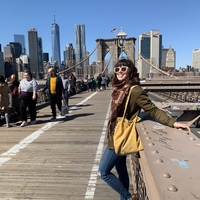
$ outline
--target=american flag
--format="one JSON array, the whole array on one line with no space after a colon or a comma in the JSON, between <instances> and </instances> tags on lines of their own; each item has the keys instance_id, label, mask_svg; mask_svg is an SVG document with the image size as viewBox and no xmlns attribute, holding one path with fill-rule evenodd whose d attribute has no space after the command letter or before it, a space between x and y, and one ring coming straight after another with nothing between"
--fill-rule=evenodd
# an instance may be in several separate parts
<instances>
[{"instance_id":1,"label":"american flag","mask_svg":"<svg viewBox=\"0 0 200 200\"><path fill-rule=\"evenodd\" d=\"M110 31L112 32L116 32L116 28L115 28Z\"/></svg>"}]
</instances>

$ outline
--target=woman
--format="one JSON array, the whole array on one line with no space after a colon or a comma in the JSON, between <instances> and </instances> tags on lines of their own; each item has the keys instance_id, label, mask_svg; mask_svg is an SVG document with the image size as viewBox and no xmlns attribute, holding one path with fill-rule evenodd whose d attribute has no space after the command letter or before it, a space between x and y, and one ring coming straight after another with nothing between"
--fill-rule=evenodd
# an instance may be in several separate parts
<instances>
[{"instance_id":1,"label":"woman","mask_svg":"<svg viewBox=\"0 0 200 200\"><path fill-rule=\"evenodd\" d=\"M9 80L8 84L11 90L12 94L12 106L15 110L17 114L17 122L20 118L20 105L18 92L19 82L16 77L15 74L12 74L10 77L10 82Z\"/></svg>"},{"instance_id":2,"label":"woman","mask_svg":"<svg viewBox=\"0 0 200 200\"><path fill-rule=\"evenodd\" d=\"M141 108L152 117L161 123L175 128L180 128L190 130L190 129L187 125L176 122L176 120L170 117L162 110L156 107L150 100L147 95L142 89L139 85L139 75L137 72L137 70L132 61L124 59L117 61L114 67L114 75L112 81L112 88L113 86L110 117L108 125L108 145L101 160L98 172L98 175L111 187L120 194L120 200L131 200L135 199L135 196L129 193L129 178L126 165L126 156L120 156L115 153L113 143L114 127L115 129L116 121L117 117L122 117L125 105L127 95L131 86L136 85L132 91L130 98L126 115L126 119L130 119L136 115ZM114 175L111 171L115 167L119 177Z\"/></svg>"},{"instance_id":3,"label":"woman","mask_svg":"<svg viewBox=\"0 0 200 200\"><path fill-rule=\"evenodd\" d=\"M7 83L5 83L5 79L4 76L0 75L0 110L4 112L6 122L6 126L7 128L11 127L10 123L9 110L9 103L10 105L9 98L9 93L11 93L11 91ZM1 119L1 114L0 117Z\"/></svg>"},{"instance_id":4,"label":"woman","mask_svg":"<svg viewBox=\"0 0 200 200\"><path fill-rule=\"evenodd\" d=\"M31 72L24 72L24 79L23 79L20 81L19 90L21 102L20 104L21 116L22 124L19 126L23 127L28 125L27 118L27 110L26 112L27 107L29 108L30 118L30 124L35 124L36 122L36 107L37 97L38 85L35 79L32 78L32 76Z\"/></svg>"}]
</instances>

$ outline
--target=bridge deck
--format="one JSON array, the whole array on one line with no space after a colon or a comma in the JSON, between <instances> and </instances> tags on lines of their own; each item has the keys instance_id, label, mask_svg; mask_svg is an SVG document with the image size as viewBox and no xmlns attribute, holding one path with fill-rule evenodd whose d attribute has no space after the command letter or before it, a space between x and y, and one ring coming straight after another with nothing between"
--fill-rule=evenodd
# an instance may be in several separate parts
<instances>
[{"instance_id":1,"label":"bridge deck","mask_svg":"<svg viewBox=\"0 0 200 200\"><path fill-rule=\"evenodd\" d=\"M78 200L87 199L102 200L119 199L118 194L108 187L96 174L101 156L106 146L106 128L110 99L110 90L93 93L85 92L72 96L69 101L70 107L70 112L67 118L61 117L55 122L50 122L51 115L51 111L48 104L42 104L38 106L37 124L24 127L20 127L20 122L14 123L12 128L0 127L0 173L1 177L0 182L0 199L55 199ZM188 195L192 200L200 197L199 190L191 184L187 186L187 180L195 180L196 187L198 185L199 175L194 173L198 170L199 159L190 158L189 156L198 154L199 148L199 138L191 139L191 135L180 134L180 129L177 134L172 132L171 128L162 126L155 130L155 123L145 119L143 124L145 129L139 127L141 138L144 143L145 149L141 154L140 162L144 177L145 184L150 195L148 200L161 200L178 199L188 200ZM188 164L188 168L180 168L177 162L169 161L169 158L175 158L179 160L183 160ZM131 159L129 156L127 162L130 174L130 177L134 178L132 168L129 164ZM164 160L163 164L155 164L154 162L157 157ZM149 198L157 192L158 198ZM173 178L165 178L165 174L170 174ZM171 185L177 187L179 191L174 191ZM190 154L190 150L195 150L195 154ZM134 183L131 178L131 191ZM169 143L175 147L174 149L170 148ZM190 171L191 165L196 170ZM146 129L150 134L145 135ZM161 104L160 107L166 107L166 105ZM183 175L187 169L187 176ZM158 135L161 131L163 135ZM188 147L185 151L184 146ZM154 181L149 182L150 178ZM165 133L162 132L165 127ZM189 141L190 145L186 145ZM183 173L180 178L178 176ZM154 187L152 182L155 182Z\"/></svg>"},{"instance_id":2,"label":"bridge deck","mask_svg":"<svg viewBox=\"0 0 200 200\"><path fill-rule=\"evenodd\" d=\"M106 141L105 128L105 122L108 116L108 110L110 99L110 90L95 93L85 92L71 97L69 102L71 110L67 118L61 118L54 122L50 122L51 112L48 104L41 105L37 115L38 124L32 125L24 127L20 127L20 122L13 124L12 128L0 127L0 178L0 199L66 199L73 200L92 199L101 200L118 198L118 194L108 187L101 179L96 176L97 167L99 163L100 158L105 147L104 141Z\"/></svg>"}]
</instances>

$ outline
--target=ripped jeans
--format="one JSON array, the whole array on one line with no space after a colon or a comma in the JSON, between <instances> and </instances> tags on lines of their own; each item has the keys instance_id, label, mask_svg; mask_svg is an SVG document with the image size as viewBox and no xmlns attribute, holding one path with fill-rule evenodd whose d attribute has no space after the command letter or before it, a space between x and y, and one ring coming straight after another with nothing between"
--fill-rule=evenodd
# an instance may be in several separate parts
<instances>
[{"instance_id":1,"label":"ripped jeans","mask_svg":"<svg viewBox=\"0 0 200 200\"><path fill-rule=\"evenodd\" d=\"M120 200L127 200L131 199L131 195L128 190L129 190L129 177L126 164L126 156L121 156L117 155L113 149L110 149L106 148L101 160L98 171L98 176L103 180L113 189L118 193L120 194ZM115 167L118 174L118 177L117 177L110 171Z\"/></svg>"}]
</instances>

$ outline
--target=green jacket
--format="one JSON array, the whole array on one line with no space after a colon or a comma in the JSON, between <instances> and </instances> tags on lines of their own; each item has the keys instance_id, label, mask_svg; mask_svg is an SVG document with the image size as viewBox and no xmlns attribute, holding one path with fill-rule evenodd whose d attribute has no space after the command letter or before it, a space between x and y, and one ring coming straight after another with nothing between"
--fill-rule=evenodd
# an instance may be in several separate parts
<instances>
[{"instance_id":1,"label":"green jacket","mask_svg":"<svg viewBox=\"0 0 200 200\"><path fill-rule=\"evenodd\" d=\"M166 114L166 112L162 110L155 106L155 105L148 97L147 93L139 86L135 86L132 91L127 109L126 116L127 119L133 119L139 111L141 109L143 109L147 114L155 119L162 124L172 127L176 120ZM119 116L117 117L122 117L123 115L124 110L126 101L126 97L123 101L121 106L119 110ZM112 136L109 136L108 141L108 148L113 149L113 140Z\"/></svg>"}]
</instances>

